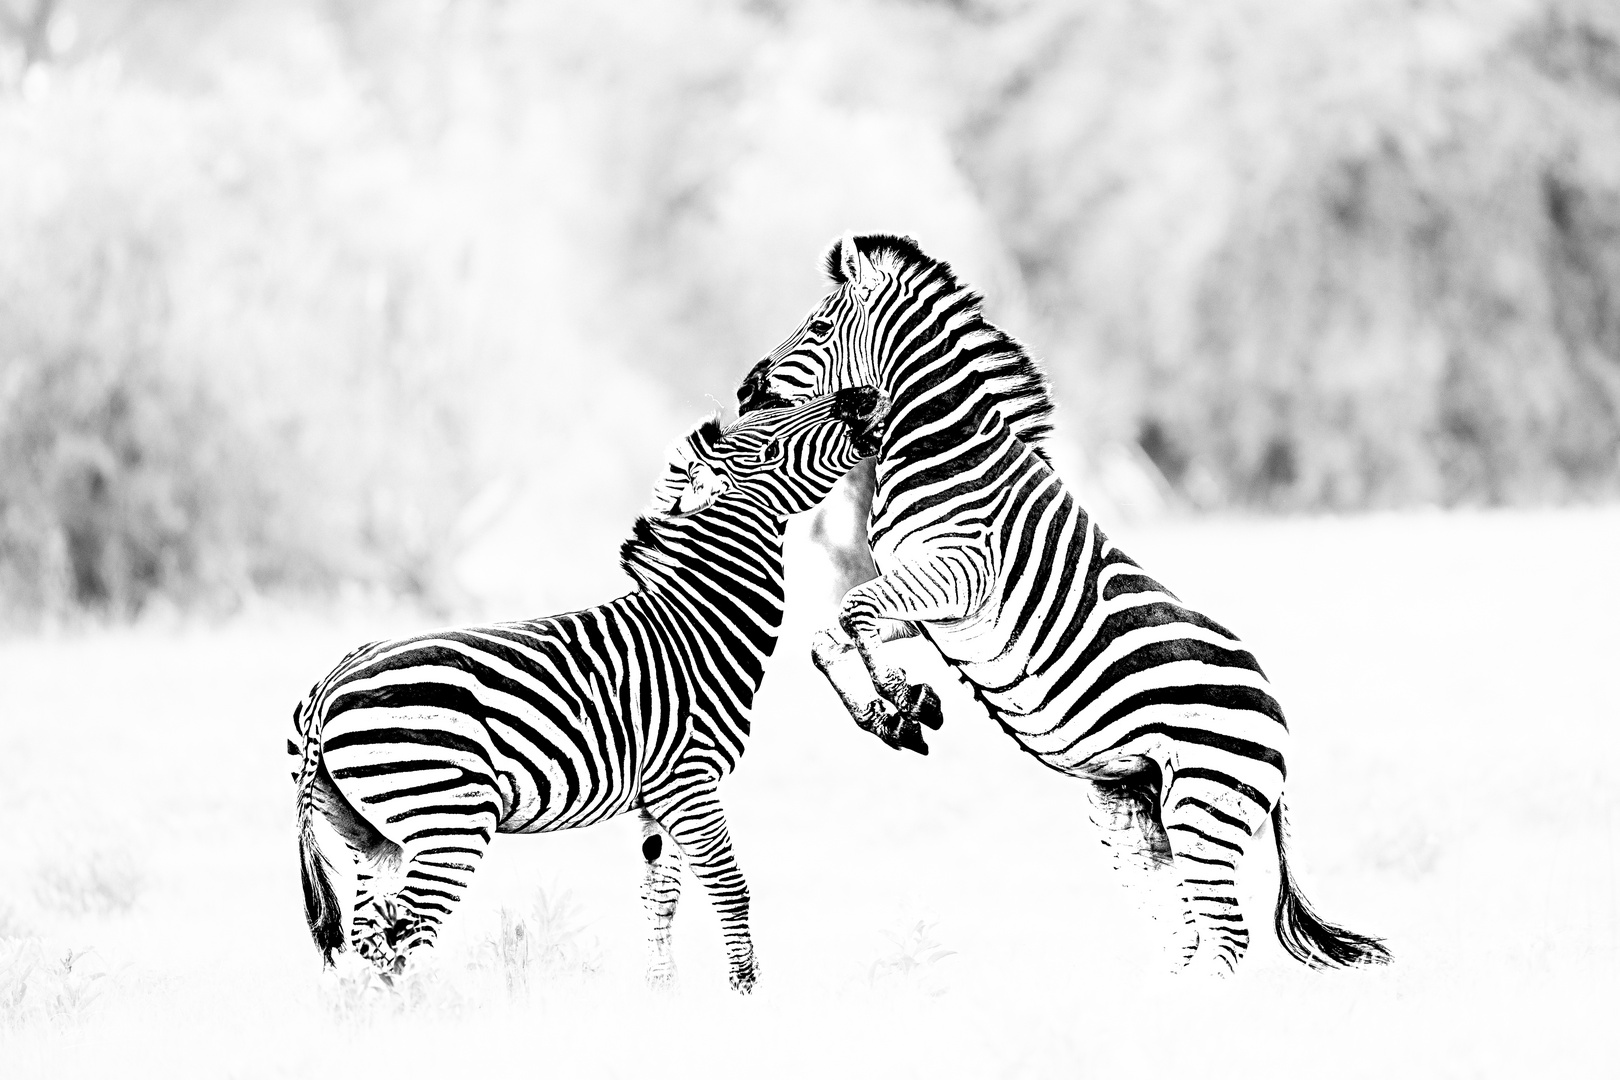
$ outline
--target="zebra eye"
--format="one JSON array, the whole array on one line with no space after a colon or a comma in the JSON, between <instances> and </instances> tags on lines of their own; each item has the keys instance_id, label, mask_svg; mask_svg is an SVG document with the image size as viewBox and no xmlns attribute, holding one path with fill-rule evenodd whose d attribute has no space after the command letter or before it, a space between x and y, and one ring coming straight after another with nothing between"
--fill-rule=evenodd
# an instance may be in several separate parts
<instances>
[{"instance_id":1,"label":"zebra eye","mask_svg":"<svg viewBox=\"0 0 1620 1080\"><path fill-rule=\"evenodd\" d=\"M829 320L817 318L811 321L807 328L810 334L818 339L826 337L832 331L832 324Z\"/></svg>"},{"instance_id":2,"label":"zebra eye","mask_svg":"<svg viewBox=\"0 0 1620 1080\"><path fill-rule=\"evenodd\" d=\"M774 464L783 458L783 450L780 440L772 437L759 451L755 456L755 462L762 465Z\"/></svg>"}]
</instances>

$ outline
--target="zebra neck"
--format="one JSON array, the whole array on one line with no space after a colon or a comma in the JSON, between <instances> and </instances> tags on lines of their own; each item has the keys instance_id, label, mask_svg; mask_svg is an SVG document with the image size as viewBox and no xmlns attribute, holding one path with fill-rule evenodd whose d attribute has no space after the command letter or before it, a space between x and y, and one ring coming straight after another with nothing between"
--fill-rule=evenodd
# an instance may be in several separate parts
<instances>
[{"instance_id":1,"label":"zebra neck","mask_svg":"<svg viewBox=\"0 0 1620 1080\"><path fill-rule=\"evenodd\" d=\"M621 552L622 563L642 594L679 620L706 650L722 653L741 663L757 684L761 661L773 651L784 607L784 542L786 518L749 504L723 499L713 507L686 517L643 516Z\"/></svg>"},{"instance_id":2,"label":"zebra neck","mask_svg":"<svg viewBox=\"0 0 1620 1080\"><path fill-rule=\"evenodd\" d=\"M926 287L893 307L888 321L874 328L879 378L891 401L880 456L936 457L970 440L995 415L1017 437L1045 456L1040 443L1050 431L1049 420L1053 407L1044 375L1020 344L981 317L979 296L962 287L941 287L935 278L932 292Z\"/></svg>"}]
</instances>

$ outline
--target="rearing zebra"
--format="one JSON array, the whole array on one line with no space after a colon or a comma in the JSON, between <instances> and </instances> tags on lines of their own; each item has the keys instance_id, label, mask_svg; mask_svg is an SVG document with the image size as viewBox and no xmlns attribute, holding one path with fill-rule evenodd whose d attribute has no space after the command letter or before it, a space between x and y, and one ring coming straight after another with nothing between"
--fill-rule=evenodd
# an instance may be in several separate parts
<instances>
[{"instance_id":1,"label":"rearing zebra","mask_svg":"<svg viewBox=\"0 0 1620 1080\"><path fill-rule=\"evenodd\" d=\"M1174 868L1186 923L1180 935L1184 964L1220 971L1233 969L1249 944L1234 885L1241 858L1269 814L1282 871L1274 924L1284 948L1309 965L1387 961L1382 943L1321 921L1298 892L1284 857L1282 794L1288 729L1258 664L1232 632L1181 603L1109 541L1062 484L1039 448L1051 409L1044 378L1021 346L982 319L979 298L908 238L873 235L842 238L825 259L835 288L790 337L751 371L738 393L743 413L858 384L876 386L886 394L869 537L880 576L849 591L838 620L854 645L818 634L813 656L859 724L891 744L926 752L919 725L939 726L939 699L877 653L885 619L917 624L1007 732L1048 767L1091 781L1095 816L1119 865Z\"/></svg>"},{"instance_id":2,"label":"rearing zebra","mask_svg":"<svg viewBox=\"0 0 1620 1080\"><path fill-rule=\"evenodd\" d=\"M350 942L386 970L399 970L409 949L429 943L464 891L493 834L544 832L583 827L635 809L640 814L646 870L643 897L652 920L650 980L671 979L670 928L679 894L681 859L688 860L720 913L733 988L747 992L756 980L747 885L735 859L716 786L737 765L750 729L749 712L782 621L784 593L783 543L787 517L817 505L864 453L855 444L878 395L863 387L828 396L804 408L752 415L724 431L711 419L680 443L654 491L654 512L638 519L620 557L637 590L601 606L551 618L448 630L366 645L343 659L295 710L299 834L306 913L316 944L328 962L342 943L342 914L313 823L319 810L362 861Z\"/></svg>"}]
</instances>

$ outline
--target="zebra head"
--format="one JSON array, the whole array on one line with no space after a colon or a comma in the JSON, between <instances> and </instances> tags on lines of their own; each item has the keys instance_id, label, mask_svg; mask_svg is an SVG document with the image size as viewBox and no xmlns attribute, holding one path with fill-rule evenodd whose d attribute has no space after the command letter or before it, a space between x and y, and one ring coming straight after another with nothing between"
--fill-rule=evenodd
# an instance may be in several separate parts
<instances>
[{"instance_id":1,"label":"zebra head","mask_svg":"<svg viewBox=\"0 0 1620 1080\"><path fill-rule=\"evenodd\" d=\"M834 242L825 257L825 270L834 287L785 341L751 369L738 392L740 410L744 415L762 408L778 408L803 402L810 397L860 385L884 387L874 330L881 325L881 314L913 259L924 258L912 239L885 235L856 236L851 233Z\"/></svg>"},{"instance_id":2,"label":"zebra head","mask_svg":"<svg viewBox=\"0 0 1620 1080\"><path fill-rule=\"evenodd\" d=\"M694 430L675 450L653 495L654 512L672 516L684 516L703 511L725 497L747 502L780 516L799 513L815 507L859 460L877 450L871 428L882 418L883 395L865 385L814 398L802 404L755 411L724 430L714 418Z\"/></svg>"},{"instance_id":3,"label":"zebra head","mask_svg":"<svg viewBox=\"0 0 1620 1080\"><path fill-rule=\"evenodd\" d=\"M786 340L751 370L737 392L742 415L801 403L815 396L862 384L878 388L894 415L877 420L875 438L897 438L892 428L917 422L922 413L915 406L929 398L935 404L972 395L984 406L972 413L976 424L986 410L997 412L1017 436L1037 446L1048 430L1052 407L1044 377L1021 345L982 319L980 296L959 283L948 263L927 256L911 238L886 234L844 235L827 252L824 266L834 288Z\"/></svg>"}]
</instances>

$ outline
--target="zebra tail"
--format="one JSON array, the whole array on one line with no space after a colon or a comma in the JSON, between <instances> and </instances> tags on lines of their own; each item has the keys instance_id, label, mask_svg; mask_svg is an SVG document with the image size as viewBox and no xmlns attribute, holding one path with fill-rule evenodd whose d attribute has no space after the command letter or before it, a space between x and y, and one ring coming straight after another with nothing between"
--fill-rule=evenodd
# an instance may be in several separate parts
<instances>
[{"instance_id":1,"label":"zebra tail","mask_svg":"<svg viewBox=\"0 0 1620 1080\"><path fill-rule=\"evenodd\" d=\"M306 801L301 808L299 844L301 863L301 872L306 918L316 946L321 951L325 965L331 965L333 953L343 945L342 918L338 900L330 878L328 861L321 850L314 831L313 806Z\"/></svg>"},{"instance_id":2,"label":"zebra tail","mask_svg":"<svg viewBox=\"0 0 1620 1080\"><path fill-rule=\"evenodd\" d=\"M1279 889L1274 918L1275 931L1284 949L1297 960L1314 968L1333 967L1388 963L1392 957L1381 939L1356 933L1326 922L1310 906L1293 879L1286 860L1285 849L1283 804L1280 798L1271 813L1279 865Z\"/></svg>"},{"instance_id":3,"label":"zebra tail","mask_svg":"<svg viewBox=\"0 0 1620 1080\"><path fill-rule=\"evenodd\" d=\"M316 787L321 770L320 732L305 727L304 720L311 703L307 700L299 705L295 717L295 728L299 730L304 741L297 796L300 864L306 919L316 946L321 951L325 965L331 965L333 954L343 942L341 909L330 877L330 864L321 848L315 831Z\"/></svg>"}]
</instances>

